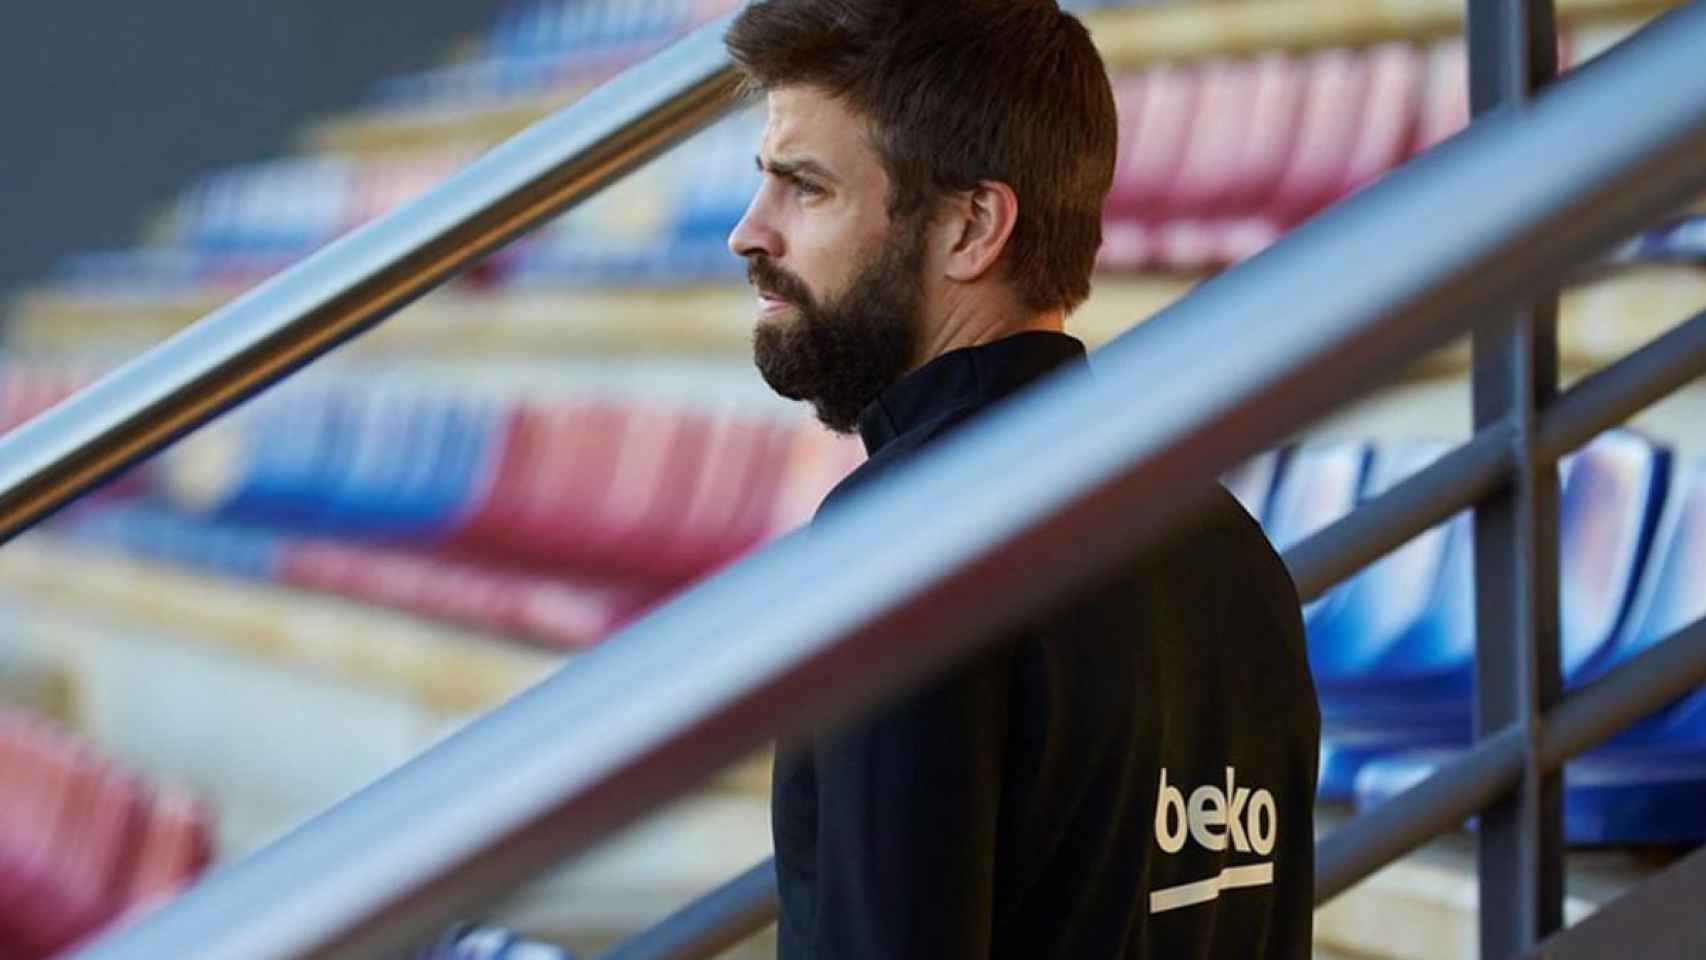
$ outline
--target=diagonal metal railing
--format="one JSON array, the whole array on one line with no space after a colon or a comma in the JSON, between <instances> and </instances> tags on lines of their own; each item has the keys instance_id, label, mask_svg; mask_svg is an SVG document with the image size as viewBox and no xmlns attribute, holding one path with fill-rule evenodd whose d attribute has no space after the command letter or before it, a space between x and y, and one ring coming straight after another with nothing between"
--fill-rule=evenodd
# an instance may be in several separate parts
<instances>
[{"instance_id":1,"label":"diagonal metal railing","mask_svg":"<svg viewBox=\"0 0 1706 960\"><path fill-rule=\"evenodd\" d=\"M1706 188L1705 2L1691 3L1528 102L1503 108L1097 352L1096 375L1056 375L916 460L804 534L785 538L627 628L605 645L259 853L218 871L156 914L81 949L83 958L370 957L407 944L504 893L777 735L818 732L971 650L995 630L1153 537L1192 505L1176 492L1285 437L1399 365L1473 328L1634 230ZM157 348L0 443L0 535L11 536L118 470L375 322L522 229L582 198L728 106L733 86L717 23L506 146L427 197L363 229ZM1318 896L1330 895L1391 855L1507 794L1525 768L1544 770L1706 674L1706 645L1695 629L1557 703L1538 738L1519 728L1492 737L1418 789L1331 836L1319 849ZM1380 542L1400 543L1405 524L1502 485L1518 465L1480 437L1450 461L1473 466L1474 495L1401 484L1388 505ZM1547 411L1547 443L1562 444L1603 409L1584 400ZM1583 385L1626 405L1642 393L1616 378ZM1318 579L1341 575L1342 560L1320 548Z\"/></svg>"},{"instance_id":2,"label":"diagonal metal railing","mask_svg":"<svg viewBox=\"0 0 1706 960\"><path fill-rule=\"evenodd\" d=\"M387 318L501 246L593 194L723 114L734 104L738 80L719 40L731 17L724 17L496 148L424 196L352 232L187 328L11 434L0 445L0 544L76 496Z\"/></svg>"}]
</instances>

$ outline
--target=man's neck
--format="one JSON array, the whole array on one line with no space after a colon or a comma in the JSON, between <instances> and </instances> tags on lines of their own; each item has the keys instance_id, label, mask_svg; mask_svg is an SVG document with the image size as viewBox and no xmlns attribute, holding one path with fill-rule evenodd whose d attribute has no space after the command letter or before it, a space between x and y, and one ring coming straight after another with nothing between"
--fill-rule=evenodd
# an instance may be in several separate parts
<instances>
[{"instance_id":1,"label":"man's neck","mask_svg":"<svg viewBox=\"0 0 1706 960\"><path fill-rule=\"evenodd\" d=\"M910 369L916 369L933 359L953 350L984 345L1019 333L1035 331L1064 332L1064 311L1029 312L1010 306L1004 308L992 304L963 301L947 306L938 322L928 325L921 342L921 349Z\"/></svg>"}]
</instances>

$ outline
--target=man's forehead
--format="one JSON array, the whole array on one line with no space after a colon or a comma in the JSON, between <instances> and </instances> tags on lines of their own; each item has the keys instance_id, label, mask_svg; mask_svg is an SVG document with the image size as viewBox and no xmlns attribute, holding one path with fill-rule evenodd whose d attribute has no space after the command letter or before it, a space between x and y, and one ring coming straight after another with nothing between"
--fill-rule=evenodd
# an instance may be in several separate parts
<instances>
[{"instance_id":1,"label":"man's forehead","mask_svg":"<svg viewBox=\"0 0 1706 960\"><path fill-rule=\"evenodd\" d=\"M871 162L877 159L866 135L866 122L842 101L810 87L792 86L771 90L767 97L768 115L761 143L761 154L765 160L811 159L832 168L863 162Z\"/></svg>"}]
</instances>

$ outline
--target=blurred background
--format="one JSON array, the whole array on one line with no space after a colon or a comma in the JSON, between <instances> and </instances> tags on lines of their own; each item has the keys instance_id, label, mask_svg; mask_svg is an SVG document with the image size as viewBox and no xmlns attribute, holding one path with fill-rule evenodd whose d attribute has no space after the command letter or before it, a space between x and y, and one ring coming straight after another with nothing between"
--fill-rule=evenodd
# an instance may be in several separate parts
<instances>
[{"instance_id":1,"label":"blurred background","mask_svg":"<svg viewBox=\"0 0 1706 960\"><path fill-rule=\"evenodd\" d=\"M26 864L24 887L0 886L0 942L41 957L274 838L598 642L643 609L802 521L863 452L766 392L749 364L750 293L724 241L757 183L750 164L762 116L750 108L723 122L0 553L0 856ZM730 0L401 0L136 4L90 1L10 10L0 40L0 97L13 128L0 162L0 431L16 424L327 242L423 192L483 151L734 3ZM1094 346L1464 126L1468 92L1460 4L1444 0L1079 3L1114 76L1123 138L1095 295L1068 326ZM1306 610L1324 716L1322 825L1409 785L1467 741L1473 625L1469 527L1462 518L1425 535ZM1562 468L1565 671L1583 683L1706 611L1706 482L1697 430L1705 393L1693 386L1570 459ZM761 756L482 918L584 953L636 931L768 854L768 757ZM1467 348L1460 344L1388 378L1371 398L1226 478L1282 548L1303 539L1468 436ZM1571 918L1581 916L1706 836L1706 703L1689 700L1570 768ZM1681 209L1571 281L1561 308L1566 379L1588 374L1706 304L1706 222ZM1317 916L1321 957L1446 957L1474 953L1475 905L1472 844L1461 835L1439 841L1342 897ZM1672 4L1658 0L1561 1L1563 63L1583 64ZM731 955L774 955L764 938Z\"/></svg>"}]
</instances>

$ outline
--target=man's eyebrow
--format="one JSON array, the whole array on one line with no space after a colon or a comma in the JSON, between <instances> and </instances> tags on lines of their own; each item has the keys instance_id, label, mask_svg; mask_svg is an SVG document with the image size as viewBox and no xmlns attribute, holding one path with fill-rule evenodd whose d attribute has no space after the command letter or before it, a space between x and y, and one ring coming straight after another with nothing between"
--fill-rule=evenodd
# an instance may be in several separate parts
<instances>
[{"instance_id":1,"label":"man's eyebrow","mask_svg":"<svg viewBox=\"0 0 1706 960\"><path fill-rule=\"evenodd\" d=\"M820 163L808 158L801 158L788 160L776 159L767 162L760 156L755 156L755 162L759 172L766 172L778 177L791 178L803 175L837 184L840 180Z\"/></svg>"}]
</instances>

